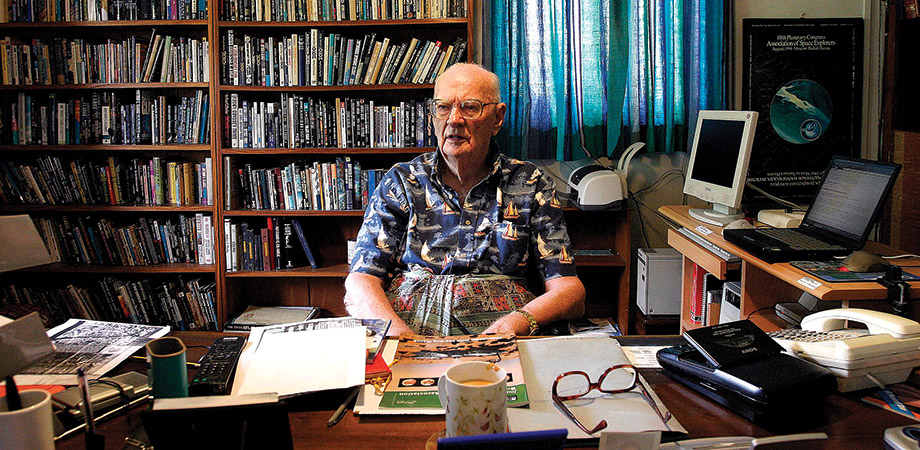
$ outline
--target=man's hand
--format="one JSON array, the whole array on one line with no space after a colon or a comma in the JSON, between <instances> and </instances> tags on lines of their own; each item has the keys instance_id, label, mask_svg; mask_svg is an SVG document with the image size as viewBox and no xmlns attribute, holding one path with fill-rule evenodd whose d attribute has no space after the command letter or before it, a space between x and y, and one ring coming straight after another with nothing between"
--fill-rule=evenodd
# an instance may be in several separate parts
<instances>
[{"instance_id":1,"label":"man's hand","mask_svg":"<svg viewBox=\"0 0 920 450\"><path fill-rule=\"evenodd\" d=\"M348 275L345 282L346 292L344 300L346 309L351 316L362 318L375 318L392 320L387 336L397 336L414 332L396 314L389 302L383 288L383 280L368 274L353 272Z\"/></svg>"},{"instance_id":2,"label":"man's hand","mask_svg":"<svg viewBox=\"0 0 920 450\"><path fill-rule=\"evenodd\" d=\"M488 328L483 332L485 333L521 335L526 336L530 334L530 326L528 321L523 315L513 312L508 314L496 321Z\"/></svg>"}]
</instances>

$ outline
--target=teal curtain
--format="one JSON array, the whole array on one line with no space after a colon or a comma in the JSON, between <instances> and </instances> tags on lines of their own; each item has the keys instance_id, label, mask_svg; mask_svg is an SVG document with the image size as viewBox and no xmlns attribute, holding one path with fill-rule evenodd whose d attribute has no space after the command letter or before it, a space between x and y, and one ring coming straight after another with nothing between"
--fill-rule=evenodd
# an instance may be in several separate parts
<instances>
[{"instance_id":1,"label":"teal curtain","mask_svg":"<svg viewBox=\"0 0 920 450\"><path fill-rule=\"evenodd\" d=\"M586 157L613 156L626 144L636 141L646 141L650 151L670 151L686 149L688 123L693 125L698 109L721 108L723 95L722 74L723 0L492 0L492 69L500 77L502 98L509 106L505 127L498 137L506 152L519 158L568 160Z\"/></svg>"}]
</instances>

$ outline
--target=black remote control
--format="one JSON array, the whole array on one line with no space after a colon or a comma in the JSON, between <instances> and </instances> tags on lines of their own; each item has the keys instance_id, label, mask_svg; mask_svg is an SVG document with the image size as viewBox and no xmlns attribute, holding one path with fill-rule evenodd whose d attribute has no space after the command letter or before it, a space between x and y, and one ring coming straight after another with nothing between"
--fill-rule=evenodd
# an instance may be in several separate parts
<instances>
[{"instance_id":1,"label":"black remote control","mask_svg":"<svg viewBox=\"0 0 920 450\"><path fill-rule=\"evenodd\" d=\"M215 340L208 352L201 360L200 366L190 381L188 390L190 396L222 395L230 393L238 359L245 345L246 338L242 336L224 336Z\"/></svg>"}]
</instances>

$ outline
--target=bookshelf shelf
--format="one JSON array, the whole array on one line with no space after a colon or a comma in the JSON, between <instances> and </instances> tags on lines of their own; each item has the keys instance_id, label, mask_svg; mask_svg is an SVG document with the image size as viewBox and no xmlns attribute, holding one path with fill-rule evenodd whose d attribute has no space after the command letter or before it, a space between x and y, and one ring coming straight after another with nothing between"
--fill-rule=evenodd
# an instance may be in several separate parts
<instances>
[{"instance_id":1,"label":"bookshelf shelf","mask_svg":"<svg viewBox=\"0 0 920 450\"><path fill-rule=\"evenodd\" d=\"M405 90L417 90L430 91L435 86L432 84L378 84L368 85L359 84L355 85L312 86L246 86L224 85L220 86L221 90L227 92L363 92L382 91Z\"/></svg>"},{"instance_id":2,"label":"bookshelf shelf","mask_svg":"<svg viewBox=\"0 0 920 450\"><path fill-rule=\"evenodd\" d=\"M143 266L109 266L90 264L67 264L56 263L19 270L22 272L81 273L104 274L146 274L150 273L169 274L175 273L180 274L184 273L205 274L213 273L215 269L215 265L181 264L166 264Z\"/></svg>"},{"instance_id":3,"label":"bookshelf shelf","mask_svg":"<svg viewBox=\"0 0 920 450\"><path fill-rule=\"evenodd\" d=\"M183 82L181 83L104 83L84 84L62 85L41 85L37 84L29 85L0 85L0 91L55 91L78 90L107 90L130 89L206 89L210 88L210 83L187 83Z\"/></svg>"},{"instance_id":4,"label":"bookshelf shelf","mask_svg":"<svg viewBox=\"0 0 920 450\"><path fill-rule=\"evenodd\" d=\"M403 26L412 27L425 26L462 25L466 25L468 21L466 18L447 18L445 19L415 19L393 20L349 21L218 21L217 26L220 28L308 28L362 27L399 27Z\"/></svg>"},{"instance_id":5,"label":"bookshelf shelf","mask_svg":"<svg viewBox=\"0 0 920 450\"><path fill-rule=\"evenodd\" d=\"M223 211L223 217L262 217L267 216L290 217L310 216L323 217L363 217L365 210L275 210L268 209L264 210L239 210Z\"/></svg>"},{"instance_id":6,"label":"bookshelf shelf","mask_svg":"<svg viewBox=\"0 0 920 450\"><path fill-rule=\"evenodd\" d=\"M121 21L111 20L109 21L73 21L51 22L16 22L0 23L0 30L6 31L11 30L27 30L31 31L38 30L77 29L92 28L117 29L119 28L132 29L157 27L158 28L206 28L208 25L208 20L153 20Z\"/></svg>"},{"instance_id":7,"label":"bookshelf shelf","mask_svg":"<svg viewBox=\"0 0 920 450\"><path fill-rule=\"evenodd\" d=\"M227 278L343 278L347 276L349 272L349 266L346 264L337 264L335 265L313 269L309 267L268 271L249 271L229 272L225 273Z\"/></svg>"},{"instance_id":8,"label":"bookshelf shelf","mask_svg":"<svg viewBox=\"0 0 920 450\"><path fill-rule=\"evenodd\" d=\"M45 213L49 212L72 213L163 213L209 213L213 211L213 207L204 205L186 205L182 206L170 205L66 205L0 205L0 213L14 212L31 213Z\"/></svg>"},{"instance_id":9,"label":"bookshelf shelf","mask_svg":"<svg viewBox=\"0 0 920 450\"><path fill-rule=\"evenodd\" d=\"M575 255L574 259L576 266L581 267L625 267L630 263L619 255Z\"/></svg>"},{"instance_id":10,"label":"bookshelf shelf","mask_svg":"<svg viewBox=\"0 0 920 450\"><path fill-rule=\"evenodd\" d=\"M399 148L270 148L248 149L221 148L220 153L223 155L285 155L289 154L296 155L408 155L417 155L433 151L435 147L401 147Z\"/></svg>"},{"instance_id":11,"label":"bookshelf shelf","mask_svg":"<svg viewBox=\"0 0 920 450\"><path fill-rule=\"evenodd\" d=\"M211 144L189 144L181 145L175 144L153 145L110 144L94 145L87 145L71 144L69 145L0 145L0 152L11 152L15 151L26 152L93 152L97 151L102 152L119 152L123 151L138 152L211 152Z\"/></svg>"}]
</instances>

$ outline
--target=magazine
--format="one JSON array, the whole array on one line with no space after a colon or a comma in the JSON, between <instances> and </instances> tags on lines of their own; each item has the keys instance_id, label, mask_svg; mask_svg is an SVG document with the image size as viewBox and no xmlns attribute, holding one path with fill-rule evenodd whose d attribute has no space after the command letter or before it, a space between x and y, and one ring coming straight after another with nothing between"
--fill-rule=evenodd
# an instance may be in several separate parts
<instances>
[{"instance_id":1,"label":"magazine","mask_svg":"<svg viewBox=\"0 0 920 450\"><path fill-rule=\"evenodd\" d=\"M508 373L507 391L509 407L518 407L527 405L529 400L523 374L517 343L513 335L488 335L469 335L442 337L416 336L399 338L395 359L390 368L392 372L391 380L385 389L380 404L380 408L442 409L438 396L438 378L450 367L460 362L471 361L486 361L495 363Z\"/></svg>"},{"instance_id":2,"label":"magazine","mask_svg":"<svg viewBox=\"0 0 920 450\"><path fill-rule=\"evenodd\" d=\"M317 316L320 308L310 307L286 306L250 306L234 318L226 323L224 327L224 331L250 331L253 327L302 322L313 318Z\"/></svg>"}]
</instances>

